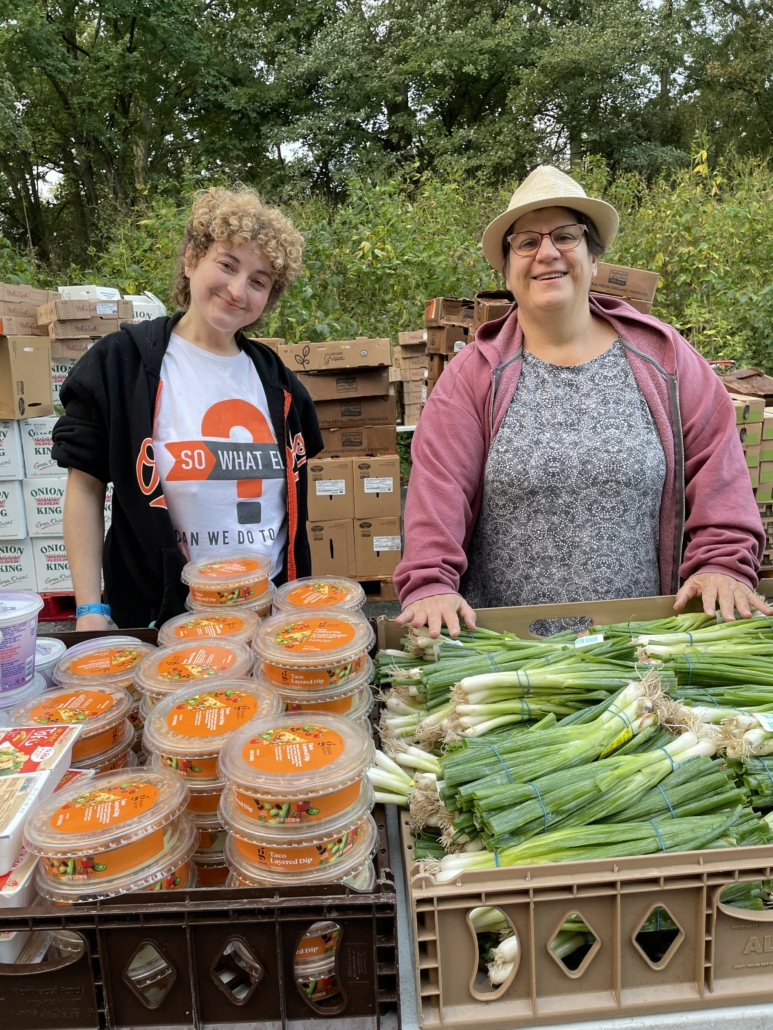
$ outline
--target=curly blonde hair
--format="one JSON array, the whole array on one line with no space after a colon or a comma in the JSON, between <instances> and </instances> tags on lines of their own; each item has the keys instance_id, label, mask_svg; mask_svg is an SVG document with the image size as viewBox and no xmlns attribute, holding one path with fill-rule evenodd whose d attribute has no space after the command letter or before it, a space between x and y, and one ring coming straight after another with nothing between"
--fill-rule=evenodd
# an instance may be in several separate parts
<instances>
[{"instance_id":1,"label":"curly blonde hair","mask_svg":"<svg viewBox=\"0 0 773 1030\"><path fill-rule=\"evenodd\" d=\"M288 217L277 208L264 203L256 190L238 182L233 190L215 186L196 194L180 246L172 293L173 302L184 310L190 306L190 284L185 271L185 263L196 266L214 243L234 243L238 245L253 241L267 257L271 266L273 283L265 314L274 307L283 291L297 276L301 268L304 239Z\"/></svg>"}]
</instances>

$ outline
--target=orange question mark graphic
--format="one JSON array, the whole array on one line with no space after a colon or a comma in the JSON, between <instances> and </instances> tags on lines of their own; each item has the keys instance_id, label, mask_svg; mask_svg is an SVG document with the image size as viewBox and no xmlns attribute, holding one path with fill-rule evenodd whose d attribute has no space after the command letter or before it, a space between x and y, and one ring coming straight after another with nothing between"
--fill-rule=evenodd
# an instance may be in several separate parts
<instances>
[{"instance_id":1,"label":"orange question mark graphic","mask_svg":"<svg viewBox=\"0 0 773 1030\"><path fill-rule=\"evenodd\" d=\"M203 416L201 429L204 437L229 439L231 429L238 427L246 429L251 435L253 443L273 443L274 439L272 431L266 418L258 408L246 401L234 399L215 403ZM261 498L262 494L263 481L259 479L245 479L236 481L238 498L249 499ZM237 519L240 524L252 524L261 522L260 504L237 504Z\"/></svg>"}]
</instances>

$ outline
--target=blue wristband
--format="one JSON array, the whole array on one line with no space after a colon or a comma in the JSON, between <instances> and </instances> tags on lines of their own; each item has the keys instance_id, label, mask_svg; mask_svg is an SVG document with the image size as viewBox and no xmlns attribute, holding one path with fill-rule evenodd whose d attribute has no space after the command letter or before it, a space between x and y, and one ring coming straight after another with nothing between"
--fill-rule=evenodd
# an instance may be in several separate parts
<instances>
[{"instance_id":1,"label":"blue wristband","mask_svg":"<svg viewBox=\"0 0 773 1030\"><path fill-rule=\"evenodd\" d=\"M111 609L109 605L98 603L93 603L89 604L84 604L76 606L76 618L90 614L99 614L104 616L109 619L111 615Z\"/></svg>"}]
</instances>

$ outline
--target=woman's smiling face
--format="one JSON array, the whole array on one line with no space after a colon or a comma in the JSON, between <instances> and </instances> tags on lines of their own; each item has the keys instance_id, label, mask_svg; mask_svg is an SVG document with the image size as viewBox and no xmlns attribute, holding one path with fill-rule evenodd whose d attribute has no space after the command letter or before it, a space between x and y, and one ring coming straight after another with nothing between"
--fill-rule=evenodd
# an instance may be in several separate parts
<instances>
[{"instance_id":1,"label":"woman's smiling face","mask_svg":"<svg viewBox=\"0 0 773 1030\"><path fill-rule=\"evenodd\" d=\"M263 312L270 297L273 281L270 262L262 250L250 242L239 244L214 243L195 266L185 265L190 285L191 307L195 307L206 322L219 332L232 333L255 322Z\"/></svg>"},{"instance_id":2,"label":"woman's smiling face","mask_svg":"<svg viewBox=\"0 0 773 1030\"><path fill-rule=\"evenodd\" d=\"M577 302L579 298L587 299L593 274L597 269L597 260L590 255L586 233L574 250L559 252L549 237L544 235L537 250L532 255L520 256L510 251L505 270L506 281L520 308L537 312L555 311ZM562 225L577 224L578 218L572 211L558 206L534 210L520 217L507 235L530 230L547 234Z\"/></svg>"}]
</instances>

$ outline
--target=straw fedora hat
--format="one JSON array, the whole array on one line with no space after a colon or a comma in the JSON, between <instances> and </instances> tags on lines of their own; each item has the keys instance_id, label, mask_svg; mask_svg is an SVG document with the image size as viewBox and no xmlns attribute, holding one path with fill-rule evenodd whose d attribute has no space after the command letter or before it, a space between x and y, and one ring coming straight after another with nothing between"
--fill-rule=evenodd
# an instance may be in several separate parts
<instances>
[{"instance_id":1,"label":"straw fedora hat","mask_svg":"<svg viewBox=\"0 0 773 1030\"><path fill-rule=\"evenodd\" d=\"M616 209L604 201L588 198L582 186L569 176L555 167L549 165L538 167L523 180L512 195L507 211L495 218L487 227L482 238L482 246L485 259L499 271L504 271L503 239L506 232L519 217L533 210L548 207L564 207L573 209L589 216L595 224L605 248L609 247L616 236L619 220Z\"/></svg>"}]
</instances>

